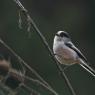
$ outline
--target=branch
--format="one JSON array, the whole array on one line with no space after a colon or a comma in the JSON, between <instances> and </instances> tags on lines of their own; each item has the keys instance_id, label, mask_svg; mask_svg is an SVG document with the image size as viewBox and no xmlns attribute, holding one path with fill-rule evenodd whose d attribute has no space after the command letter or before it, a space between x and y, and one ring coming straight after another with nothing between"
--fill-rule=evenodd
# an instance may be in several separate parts
<instances>
[{"instance_id":1,"label":"branch","mask_svg":"<svg viewBox=\"0 0 95 95\"><path fill-rule=\"evenodd\" d=\"M25 14L26 15L29 22L27 23L29 23L33 26L36 31L36 32L39 36L41 40L50 54L51 56L51 57L56 64L56 65L59 70L61 74L61 76L65 81L65 82L67 85L72 95L76 95L76 94L73 88L72 87L72 86L65 73L60 65L60 64L55 57L54 54L51 49L48 43L43 35L38 28L33 20L30 16L27 9L25 8L19 0L13 0Z\"/></svg>"},{"instance_id":2,"label":"branch","mask_svg":"<svg viewBox=\"0 0 95 95\"><path fill-rule=\"evenodd\" d=\"M5 43L2 39L0 39L0 43L4 45L17 59L21 62L22 62L24 66L28 69L40 80L43 85L45 85L44 88L45 86L47 90L47 87L51 92L53 95L60 95L54 90L53 89L41 76L32 68L18 55Z\"/></svg>"},{"instance_id":3,"label":"branch","mask_svg":"<svg viewBox=\"0 0 95 95\"><path fill-rule=\"evenodd\" d=\"M51 92L53 92L52 89L48 88L46 85L39 81L40 80L34 79L32 78L27 76L23 76L26 80L30 80L31 81L39 86L41 86L47 90Z\"/></svg>"},{"instance_id":4,"label":"branch","mask_svg":"<svg viewBox=\"0 0 95 95\"><path fill-rule=\"evenodd\" d=\"M21 86L27 89L30 93L30 95L41 95L41 94L33 89L32 89L28 86L24 84L21 85Z\"/></svg>"}]
</instances>

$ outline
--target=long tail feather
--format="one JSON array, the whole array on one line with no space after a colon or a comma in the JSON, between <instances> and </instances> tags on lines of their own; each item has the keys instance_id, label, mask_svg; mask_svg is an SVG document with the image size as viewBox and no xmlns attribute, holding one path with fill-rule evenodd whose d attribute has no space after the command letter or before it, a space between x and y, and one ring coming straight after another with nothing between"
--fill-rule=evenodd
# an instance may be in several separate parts
<instances>
[{"instance_id":1,"label":"long tail feather","mask_svg":"<svg viewBox=\"0 0 95 95\"><path fill-rule=\"evenodd\" d=\"M83 62L79 64L81 65L81 66L93 76L95 77L95 70L93 69L87 64Z\"/></svg>"}]
</instances>

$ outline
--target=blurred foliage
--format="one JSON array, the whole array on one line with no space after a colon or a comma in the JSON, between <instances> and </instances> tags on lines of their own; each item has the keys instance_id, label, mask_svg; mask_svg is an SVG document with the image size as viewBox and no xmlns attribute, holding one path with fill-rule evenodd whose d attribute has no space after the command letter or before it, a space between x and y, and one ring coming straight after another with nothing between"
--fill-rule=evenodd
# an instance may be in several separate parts
<instances>
[{"instance_id":1,"label":"blurred foliage","mask_svg":"<svg viewBox=\"0 0 95 95\"><path fill-rule=\"evenodd\" d=\"M71 36L73 41L76 45L84 54L92 65L94 68L95 66L94 57L95 47L95 19L95 0L44 0L20 0L25 6L28 9L31 16L34 20L40 30L44 35L48 41L49 44L52 49L53 38L55 34L58 30L64 30L70 33ZM50 57L49 54L42 43L40 39L36 33L34 29L31 28L31 38L30 35L27 31L27 29L26 25L23 25L23 29L19 29L18 24L18 15L19 11L16 5L13 1L14 0L1 0L0 7L0 13L1 11L0 18L0 37L19 55L44 78L60 95L70 95L70 94L66 85L64 81L60 76L56 66L55 65L55 64ZM76 65L73 66L66 70L66 73L71 82L71 83L75 90L77 94L78 95L95 95L95 79L91 76L84 70L80 67ZM28 95L23 90L20 94L21 95ZM27 71L28 74L31 75L31 73ZM45 95L47 94L43 94L41 95ZM21 93L24 92L25 94ZM4 95L2 94L0 94L0 95Z\"/></svg>"}]
</instances>

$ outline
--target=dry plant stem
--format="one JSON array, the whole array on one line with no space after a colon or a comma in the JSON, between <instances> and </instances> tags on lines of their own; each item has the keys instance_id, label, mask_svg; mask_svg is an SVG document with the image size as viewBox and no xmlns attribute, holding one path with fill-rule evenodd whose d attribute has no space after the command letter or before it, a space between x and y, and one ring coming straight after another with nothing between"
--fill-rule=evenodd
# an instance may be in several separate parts
<instances>
[{"instance_id":1,"label":"dry plant stem","mask_svg":"<svg viewBox=\"0 0 95 95\"><path fill-rule=\"evenodd\" d=\"M30 93L30 95L40 95L40 93L36 91L33 89L32 89L26 85L24 84L20 85L27 89Z\"/></svg>"},{"instance_id":2,"label":"dry plant stem","mask_svg":"<svg viewBox=\"0 0 95 95\"><path fill-rule=\"evenodd\" d=\"M29 20L30 18L31 23L34 27L35 28L37 33L41 39L43 43L49 52L52 58L56 64L56 65L58 68L60 72L61 76L65 81L65 82L67 85L69 89L72 94L72 95L76 95L76 94L70 82L65 73L60 65L60 64L55 57L54 54L48 44L45 38L41 33L34 22L30 17L28 14Z\"/></svg>"},{"instance_id":3,"label":"dry plant stem","mask_svg":"<svg viewBox=\"0 0 95 95\"><path fill-rule=\"evenodd\" d=\"M25 76L23 77L27 80L29 80L38 85L43 87L47 90L51 92L52 92L52 89L48 88L45 84L41 83L39 80L31 78L32 77Z\"/></svg>"},{"instance_id":4,"label":"dry plant stem","mask_svg":"<svg viewBox=\"0 0 95 95\"><path fill-rule=\"evenodd\" d=\"M32 68L19 56L5 43L2 39L0 39L0 43L1 43L14 55L17 59L18 57L18 61L19 59L21 63L22 62L24 66L28 69L40 80L43 85L47 85L45 86L43 87L46 87L46 90L48 88L51 92L53 95L60 95L54 90L53 89L41 76Z\"/></svg>"},{"instance_id":5,"label":"dry plant stem","mask_svg":"<svg viewBox=\"0 0 95 95\"><path fill-rule=\"evenodd\" d=\"M72 87L72 86L65 73L60 65L60 64L55 57L52 51L47 42L45 38L40 31L33 20L28 13L28 11L22 4L19 0L12 0L15 1L15 2L25 14L26 15L28 20L29 20L29 24L30 22L32 26L33 25L34 28L41 39L43 43L47 49L50 54L52 58L56 64L61 74L62 78L64 78L65 82L67 85L72 95L76 95L76 94L73 88Z\"/></svg>"}]
</instances>

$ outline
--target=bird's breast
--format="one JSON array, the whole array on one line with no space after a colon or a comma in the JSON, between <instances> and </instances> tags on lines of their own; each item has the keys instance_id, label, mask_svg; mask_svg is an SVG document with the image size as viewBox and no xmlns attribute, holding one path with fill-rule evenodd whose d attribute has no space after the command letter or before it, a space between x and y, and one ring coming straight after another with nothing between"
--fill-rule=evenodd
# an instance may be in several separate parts
<instances>
[{"instance_id":1,"label":"bird's breast","mask_svg":"<svg viewBox=\"0 0 95 95\"><path fill-rule=\"evenodd\" d=\"M55 56L60 63L63 64L69 65L70 63L70 65L76 62L77 58L76 52L71 49L65 45L62 45L61 43L59 44L54 45L53 49Z\"/></svg>"}]
</instances>

